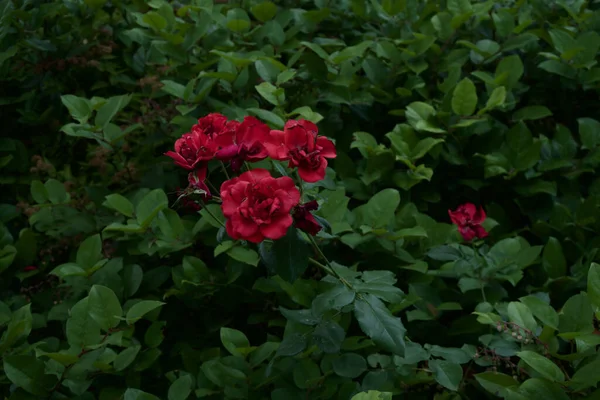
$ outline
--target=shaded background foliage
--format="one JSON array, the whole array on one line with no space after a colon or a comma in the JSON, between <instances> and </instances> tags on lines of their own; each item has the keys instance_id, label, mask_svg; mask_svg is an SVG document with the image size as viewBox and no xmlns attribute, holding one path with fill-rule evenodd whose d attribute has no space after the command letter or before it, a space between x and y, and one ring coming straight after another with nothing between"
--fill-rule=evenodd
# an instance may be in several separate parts
<instances>
[{"instance_id":1,"label":"shaded background foliage","mask_svg":"<svg viewBox=\"0 0 600 400\"><path fill-rule=\"evenodd\" d=\"M566 0L477 1L473 0L231 1L4 1L0 1L0 171L0 256L2 395L11 399L46 398L296 398L349 398L364 390L387 392L362 399L396 395L429 398L595 398L598 341L596 311L600 303L598 259L600 124L597 120L600 45L598 1ZM328 256L350 280L357 277L351 270L366 272L353 286L362 295L340 305L319 306L324 294L343 289L302 256L294 263L270 262L265 252L276 250L229 243L215 220L194 208L193 197L179 198L187 180L162 154L201 117L215 110L237 120L252 114L279 130L286 119L299 117L318 122L321 133L336 140L338 155L325 181L309 186L308 194L322 204L317 214L330 226L317 238ZM485 206L489 238L464 246L446 212L467 201ZM387 343L366 327L375 321L355 307L367 298L380 305L395 339L405 334L397 329L398 317L405 323L406 343ZM225 179L217 164L210 169L215 183ZM112 320L114 314L126 316L134 310L128 321Z\"/></svg>"}]
</instances>

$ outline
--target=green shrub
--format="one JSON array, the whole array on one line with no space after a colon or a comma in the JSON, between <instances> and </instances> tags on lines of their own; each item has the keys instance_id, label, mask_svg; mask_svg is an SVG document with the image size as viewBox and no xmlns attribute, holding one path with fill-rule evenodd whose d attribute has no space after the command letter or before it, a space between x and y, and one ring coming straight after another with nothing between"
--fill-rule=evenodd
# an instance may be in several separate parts
<instances>
[{"instance_id":1,"label":"green shrub","mask_svg":"<svg viewBox=\"0 0 600 400\"><path fill-rule=\"evenodd\" d=\"M600 221L600 137L599 94L600 3L596 0L377 0L213 1L0 0L0 184L0 395L7 399L318 399L465 398L543 399L597 398L600 289L599 241ZM250 115L280 131L288 121L302 119L318 124L319 134L334 140L336 152L323 178L311 183L288 160L210 159L199 164L207 174L206 189L165 156L179 138L211 112L239 121ZM294 179L304 203L315 200L319 209L292 207L297 222L288 221L265 239L234 233L232 213L222 214L220 185L249 169L266 169L275 178ZM316 222L322 229L314 236L306 233Z\"/></svg>"}]
</instances>

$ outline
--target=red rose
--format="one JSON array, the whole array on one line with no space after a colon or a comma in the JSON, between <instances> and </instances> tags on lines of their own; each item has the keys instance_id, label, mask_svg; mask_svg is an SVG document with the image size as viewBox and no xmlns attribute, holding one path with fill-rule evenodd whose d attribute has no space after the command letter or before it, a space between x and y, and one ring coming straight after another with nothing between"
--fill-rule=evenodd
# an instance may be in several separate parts
<instances>
[{"instance_id":1,"label":"red rose","mask_svg":"<svg viewBox=\"0 0 600 400\"><path fill-rule=\"evenodd\" d=\"M489 235L481 225L486 217L485 211L480 207L478 210L475 205L471 203L467 203L460 206L454 211L448 210L449 215L453 224L457 225L459 232L465 241L472 241L475 237L483 239Z\"/></svg>"},{"instance_id":2,"label":"red rose","mask_svg":"<svg viewBox=\"0 0 600 400\"><path fill-rule=\"evenodd\" d=\"M298 206L294 208L293 217L294 221L297 228L309 234L314 236L322 229L321 225L317 222L315 218L310 212L318 209L318 202L314 200Z\"/></svg>"},{"instance_id":3,"label":"red rose","mask_svg":"<svg viewBox=\"0 0 600 400\"><path fill-rule=\"evenodd\" d=\"M169 151L165 154L173 159L177 165L188 170L193 170L199 166L204 162L206 162L213 158L216 151L216 147L213 141L205 134L198 130L194 130L190 133L187 133L175 142L175 152Z\"/></svg>"},{"instance_id":4,"label":"red rose","mask_svg":"<svg viewBox=\"0 0 600 400\"><path fill-rule=\"evenodd\" d=\"M265 159L269 154L264 145L268 138L270 129L267 125L252 117L245 117L243 122L239 124L233 129L224 134L218 136L214 139L220 149L216 154L216 157L221 160L231 161L232 170L235 172L239 171L244 161L255 162Z\"/></svg>"},{"instance_id":5,"label":"red rose","mask_svg":"<svg viewBox=\"0 0 600 400\"><path fill-rule=\"evenodd\" d=\"M255 243L259 243L266 238L275 239L283 237L293 222L290 212L298 203L300 199L300 192L295 186L293 180L288 177L273 178L266 169L255 169L243 173L239 176L223 183L220 190L222 202L221 207L224 215L227 219L226 226L227 233L234 239L242 239Z\"/></svg>"},{"instance_id":6,"label":"red rose","mask_svg":"<svg viewBox=\"0 0 600 400\"><path fill-rule=\"evenodd\" d=\"M227 117L221 114L217 113L211 113L199 119L197 124L192 128L192 131L196 130L200 131L212 139L217 135L221 134L225 129L225 128L228 123Z\"/></svg>"},{"instance_id":7,"label":"red rose","mask_svg":"<svg viewBox=\"0 0 600 400\"><path fill-rule=\"evenodd\" d=\"M37 270L39 268L36 266L27 266L23 268L24 273L25 272L29 272Z\"/></svg>"},{"instance_id":8,"label":"red rose","mask_svg":"<svg viewBox=\"0 0 600 400\"><path fill-rule=\"evenodd\" d=\"M271 158L278 160L289 160L289 168L297 167L300 178L307 182L315 182L324 179L327 162L326 158L336 158L336 151L333 142L324 136L318 136L318 127L313 123L306 120L290 120L285 124L284 131L274 130L270 132L270 140L265 144Z\"/></svg>"}]
</instances>

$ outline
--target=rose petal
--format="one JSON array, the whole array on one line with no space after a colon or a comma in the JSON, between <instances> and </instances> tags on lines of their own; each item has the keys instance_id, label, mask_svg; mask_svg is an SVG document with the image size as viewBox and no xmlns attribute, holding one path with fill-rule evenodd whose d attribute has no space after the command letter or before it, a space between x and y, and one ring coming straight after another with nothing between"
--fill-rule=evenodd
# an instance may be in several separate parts
<instances>
[{"instance_id":1,"label":"rose petal","mask_svg":"<svg viewBox=\"0 0 600 400\"><path fill-rule=\"evenodd\" d=\"M169 157L170 157L174 160L175 164L185 169L192 170L193 166L189 164L187 160L177 153L172 151L169 151L164 154Z\"/></svg>"},{"instance_id":2,"label":"rose petal","mask_svg":"<svg viewBox=\"0 0 600 400\"><path fill-rule=\"evenodd\" d=\"M289 159L287 147L285 145L285 132L278 130L271 130L264 145L270 157L276 160L285 160Z\"/></svg>"},{"instance_id":3,"label":"rose petal","mask_svg":"<svg viewBox=\"0 0 600 400\"><path fill-rule=\"evenodd\" d=\"M481 224L486 218L486 214L483 208L481 207L479 207L472 217L472 222L475 224Z\"/></svg>"},{"instance_id":4,"label":"rose petal","mask_svg":"<svg viewBox=\"0 0 600 400\"><path fill-rule=\"evenodd\" d=\"M263 235L268 238L273 240L278 239L284 236L287 232L288 228L292 225L293 221L291 215L287 214L283 214L271 220L271 224L266 225L261 225L260 230Z\"/></svg>"},{"instance_id":5,"label":"rose petal","mask_svg":"<svg viewBox=\"0 0 600 400\"><path fill-rule=\"evenodd\" d=\"M315 169L311 169L301 164L298 168L298 173L301 179L308 183L312 183L317 182L325 178L326 172L327 162L325 158L320 158L320 166Z\"/></svg>"},{"instance_id":6,"label":"rose petal","mask_svg":"<svg viewBox=\"0 0 600 400\"><path fill-rule=\"evenodd\" d=\"M317 146L321 147L319 153L322 157L331 158L335 158L336 156L336 151L334 143L329 139L328 138L323 136L319 136L317 139Z\"/></svg>"}]
</instances>

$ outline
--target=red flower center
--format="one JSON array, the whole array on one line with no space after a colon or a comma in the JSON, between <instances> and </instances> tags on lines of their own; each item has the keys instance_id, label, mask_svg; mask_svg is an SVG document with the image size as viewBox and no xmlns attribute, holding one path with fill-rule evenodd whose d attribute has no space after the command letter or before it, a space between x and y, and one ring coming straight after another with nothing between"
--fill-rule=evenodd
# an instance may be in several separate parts
<instances>
[{"instance_id":1,"label":"red flower center","mask_svg":"<svg viewBox=\"0 0 600 400\"><path fill-rule=\"evenodd\" d=\"M254 221L257 225L266 224L270 224L272 215L278 211L281 207L281 200L278 198L271 198L261 195L245 198L239 211L244 218ZM252 187L252 191L256 190Z\"/></svg>"},{"instance_id":2,"label":"red flower center","mask_svg":"<svg viewBox=\"0 0 600 400\"><path fill-rule=\"evenodd\" d=\"M315 169L319 167L320 163L319 151L315 151L308 153L303 149L295 148L297 149L291 149L290 152L291 157L290 164L292 167L303 166L310 169Z\"/></svg>"}]
</instances>

